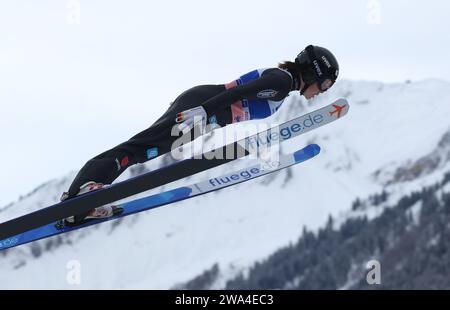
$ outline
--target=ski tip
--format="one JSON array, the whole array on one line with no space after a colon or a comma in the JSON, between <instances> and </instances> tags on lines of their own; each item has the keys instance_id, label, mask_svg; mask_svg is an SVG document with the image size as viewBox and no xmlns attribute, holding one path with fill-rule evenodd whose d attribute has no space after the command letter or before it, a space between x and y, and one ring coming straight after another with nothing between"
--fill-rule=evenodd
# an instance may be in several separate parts
<instances>
[{"instance_id":1,"label":"ski tip","mask_svg":"<svg viewBox=\"0 0 450 310\"><path fill-rule=\"evenodd\" d=\"M343 98L339 98L332 103L334 104L340 105L342 106L346 105L347 107L347 111L349 107L349 103L347 99Z\"/></svg>"},{"instance_id":2,"label":"ski tip","mask_svg":"<svg viewBox=\"0 0 450 310\"><path fill-rule=\"evenodd\" d=\"M321 150L320 146L316 144L310 144L305 148L310 155L312 157L313 157L319 154Z\"/></svg>"},{"instance_id":3,"label":"ski tip","mask_svg":"<svg viewBox=\"0 0 450 310\"><path fill-rule=\"evenodd\" d=\"M340 118L344 116L348 113L350 106L348 102L345 98L339 98L331 104L329 105L330 109L329 112L330 116L334 116L336 118Z\"/></svg>"},{"instance_id":4,"label":"ski tip","mask_svg":"<svg viewBox=\"0 0 450 310\"><path fill-rule=\"evenodd\" d=\"M301 162L311 158L319 154L321 149L319 145L315 144L310 144L304 148L295 152L293 155L296 162Z\"/></svg>"},{"instance_id":5,"label":"ski tip","mask_svg":"<svg viewBox=\"0 0 450 310\"><path fill-rule=\"evenodd\" d=\"M336 104L348 104L348 100L344 98L339 98L333 103Z\"/></svg>"}]
</instances>

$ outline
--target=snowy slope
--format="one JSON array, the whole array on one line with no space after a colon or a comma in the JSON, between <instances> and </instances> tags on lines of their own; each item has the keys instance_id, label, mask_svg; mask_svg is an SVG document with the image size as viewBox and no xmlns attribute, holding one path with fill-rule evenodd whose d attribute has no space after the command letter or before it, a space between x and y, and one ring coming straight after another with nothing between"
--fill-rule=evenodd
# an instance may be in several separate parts
<instances>
[{"instance_id":1,"label":"snowy slope","mask_svg":"<svg viewBox=\"0 0 450 310\"><path fill-rule=\"evenodd\" d=\"M288 142L282 148L287 151L296 149L310 142L318 143L322 148L321 154L313 160L279 173L201 197L126 218L119 222L108 223L47 241L42 241L0 253L0 288L61 288L66 289L109 288L139 288L166 289L187 281L218 263L223 274L223 281L299 237L304 224L312 230L324 224L329 214L346 217L354 199L381 191L398 169L435 151L441 139L449 129L450 97L446 91L450 84L436 79L412 83L386 84L378 82L340 81L332 90L310 103L293 94L287 99L282 109L270 120L279 122L322 106L338 97L346 97L351 105L349 114L343 119ZM0 212L0 222L56 202L74 176L73 172L59 180L51 180ZM391 192L401 194L432 182L443 173L437 169L417 179L392 183L387 187ZM77 259L81 265L81 285L74 286L67 283L67 262ZM218 167L214 171L191 178L189 182L219 172L229 171L230 167ZM153 167L158 163L150 163L148 167Z\"/></svg>"}]
</instances>

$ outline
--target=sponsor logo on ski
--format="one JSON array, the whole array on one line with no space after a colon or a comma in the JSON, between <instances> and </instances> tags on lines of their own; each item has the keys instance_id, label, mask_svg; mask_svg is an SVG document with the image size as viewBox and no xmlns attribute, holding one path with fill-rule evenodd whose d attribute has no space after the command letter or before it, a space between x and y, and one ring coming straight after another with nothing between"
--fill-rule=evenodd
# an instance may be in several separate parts
<instances>
[{"instance_id":1,"label":"sponsor logo on ski","mask_svg":"<svg viewBox=\"0 0 450 310\"><path fill-rule=\"evenodd\" d=\"M12 246L17 243L19 239L17 237L13 237L11 238L10 238L0 241L0 248L8 247Z\"/></svg>"},{"instance_id":2,"label":"sponsor logo on ski","mask_svg":"<svg viewBox=\"0 0 450 310\"><path fill-rule=\"evenodd\" d=\"M278 161L268 161L252 168L246 169L232 174L210 179L209 184L214 188L220 186L226 186L241 182L258 176L264 174L268 171L274 170L280 167L281 163Z\"/></svg>"},{"instance_id":3,"label":"sponsor logo on ski","mask_svg":"<svg viewBox=\"0 0 450 310\"><path fill-rule=\"evenodd\" d=\"M246 145L251 148L253 148L271 144L278 141L282 141L287 140L300 133L300 132L308 130L318 126L320 124L325 120L325 116L320 113L318 114L311 114L304 118L298 122L291 123L285 126L280 127L278 131L270 131L262 135L260 134L256 136L248 137L246 140Z\"/></svg>"},{"instance_id":4,"label":"sponsor logo on ski","mask_svg":"<svg viewBox=\"0 0 450 310\"><path fill-rule=\"evenodd\" d=\"M347 104L340 105L336 104L332 105L333 110L330 110L322 112L314 112L305 116L284 124L277 129L279 130L270 130L254 136L247 137L245 144L246 149L254 149L263 146L268 146L274 143L286 140L321 126L325 123L331 122L330 116L335 116L335 118L340 118L348 106Z\"/></svg>"},{"instance_id":5,"label":"sponsor logo on ski","mask_svg":"<svg viewBox=\"0 0 450 310\"><path fill-rule=\"evenodd\" d=\"M331 117L332 116L335 114L336 114L337 118L340 118L342 112L345 108L347 106L346 104L342 106L337 105L333 105L333 107L336 109L330 112L329 112Z\"/></svg>"}]
</instances>

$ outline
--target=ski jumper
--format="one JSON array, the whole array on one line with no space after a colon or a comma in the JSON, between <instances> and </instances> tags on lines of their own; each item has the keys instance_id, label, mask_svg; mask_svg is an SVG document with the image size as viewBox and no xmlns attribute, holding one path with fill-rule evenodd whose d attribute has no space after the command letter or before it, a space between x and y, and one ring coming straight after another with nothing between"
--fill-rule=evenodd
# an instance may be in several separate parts
<instances>
[{"instance_id":1,"label":"ski jumper","mask_svg":"<svg viewBox=\"0 0 450 310\"><path fill-rule=\"evenodd\" d=\"M110 184L129 167L138 163L142 163L169 152L173 143L179 136L171 136L172 128L175 124L175 114L202 105L207 114L207 124L224 126L233 123L256 119L262 119L268 117L277 111L290 91L299 89L298 78L286 70L275 68L254 70L227 84L215 85L205 85L197 86L187 90L177 97L164 114L152 125L147 129L137 134L127 141L90 159L81 169L70 186L69 197L73 197L78 193L80 186L90 181L106 184Z\"/></svg>"}]
</instances>

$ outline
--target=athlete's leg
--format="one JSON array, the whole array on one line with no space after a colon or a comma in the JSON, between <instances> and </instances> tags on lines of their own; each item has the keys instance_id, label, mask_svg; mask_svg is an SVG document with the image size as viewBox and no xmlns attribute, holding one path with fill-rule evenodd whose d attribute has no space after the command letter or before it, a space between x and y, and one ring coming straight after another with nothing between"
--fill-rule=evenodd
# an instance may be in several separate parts
<instances>
[{"instance_id":1,"label":"athlete's leg","mask_svg":"<svg viewBox=\"0 0 450 310\"><path fill-rule=\"evenodd\" d=\"M225 88L221 85L207 85L195 87L185 92L178 97L160 119L147 129L137 134L127 141L111 149L100 154L88 161L78 173L71 185L68 194L68 198L75 196L79 192L80 186L88 182L93 181L97 183L110 184L124 172L129 167L138 163L143 163L149 160L171 151L171 147L173 143L180 136L171 136L172 128L175 123L176 114L182 111L198 106L204 101L221 92Z\"/></svg>"}]
</instances>

